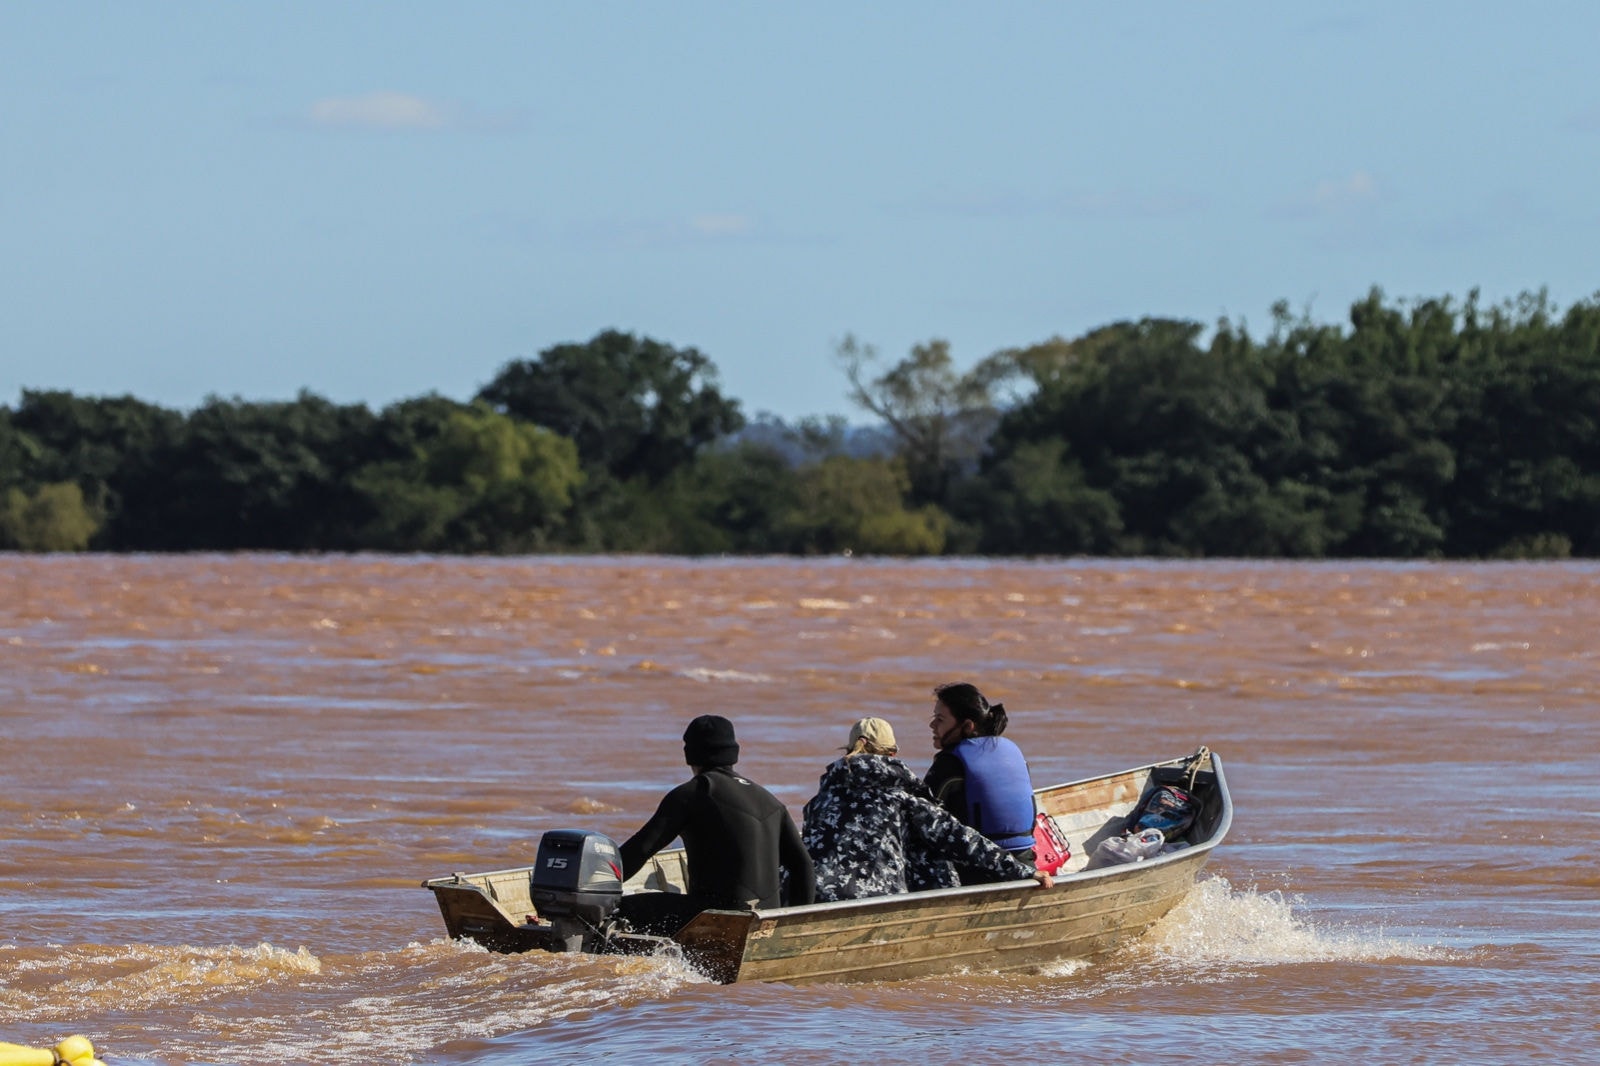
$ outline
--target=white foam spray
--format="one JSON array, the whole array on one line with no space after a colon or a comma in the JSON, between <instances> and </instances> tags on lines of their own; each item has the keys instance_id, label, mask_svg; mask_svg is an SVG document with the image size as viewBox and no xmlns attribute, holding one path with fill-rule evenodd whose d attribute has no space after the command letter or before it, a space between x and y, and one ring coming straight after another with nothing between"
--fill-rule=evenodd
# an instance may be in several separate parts
<instances>
[{"instance_id":1,"label":"white foam spray","mask_svg":"<svg viewBox=\"0 0 1600 1066\"><path fill-rule=\"evenodd\" d=\"M1331 927L1296 913L1294 904L1279 891L1259 892L1254 886L1238 891L1221 876L1199 880L1191 892L1138 942L1138 950L1189 963L1264 965L1344 961L1372 961L1397 958L1434 959L1453 957L1458 953L1438 946L1386 935L1382 931L1357 926Z\"/></svg>"}]
</instances>

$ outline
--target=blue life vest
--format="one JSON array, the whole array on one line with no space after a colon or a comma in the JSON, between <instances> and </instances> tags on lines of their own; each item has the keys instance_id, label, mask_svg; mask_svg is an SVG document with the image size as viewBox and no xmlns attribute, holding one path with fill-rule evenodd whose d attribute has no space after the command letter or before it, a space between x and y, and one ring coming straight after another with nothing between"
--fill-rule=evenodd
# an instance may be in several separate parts
<instances>
[{"instance_id":1,"label":"blue life vest","mask_svg":"<svg viewBox=\"0 0 1600 1066\"><path fill-rule=\"evenodd\" d=\"M1034 846L1035 807L1029 772L1021 750L1016 744L1002 737L985 736L965 738L951 750L965 768L966 821L1001 847L1010 850L1020 850Z\"/></svg>"}]
</instances>

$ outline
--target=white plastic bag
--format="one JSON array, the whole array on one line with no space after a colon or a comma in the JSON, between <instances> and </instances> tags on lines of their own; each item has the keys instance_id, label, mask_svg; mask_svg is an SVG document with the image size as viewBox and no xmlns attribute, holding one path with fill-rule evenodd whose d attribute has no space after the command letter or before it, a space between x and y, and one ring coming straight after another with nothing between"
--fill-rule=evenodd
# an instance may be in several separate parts
<instances>
[{"instance_id":1,"label":"white plastic bag","mask_svg":"<svg viewBox=\"0 0 1600 1066\"><path fill-rule=\"evenodd\" d=\"M1095 853L1096 865L1136 862L1159 853L1165 844L1165 838L1160 829L1150 828L1139 832L1106 839L1099 844Z\"/></svg>"}]
</instances>

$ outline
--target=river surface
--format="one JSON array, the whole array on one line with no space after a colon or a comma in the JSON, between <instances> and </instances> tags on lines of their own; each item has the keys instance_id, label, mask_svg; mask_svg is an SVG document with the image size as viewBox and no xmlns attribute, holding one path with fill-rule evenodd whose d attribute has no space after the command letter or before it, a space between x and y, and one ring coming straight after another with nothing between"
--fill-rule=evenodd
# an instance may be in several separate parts
<instances>
[{"instance_id":1,"label":"river surface","mask_svg":"<svg viewBox=\"0 0 1600 1066\"><path fill-rule=\"evenodd\" d=\"M1587 565L781 559L0 556L0 1039L41 1047L82 1032L111 1064L686 1062L1524 1063L1600 1061L1600 566ZM425 877L530 864L543 830L583 826L625 839L686 774L679 737L688 718L713 711L735 720L744 770L798 812L857 716L889 718L913 769L926 769L932 686L959 678L1004 701L1038 786L1097 775L1212 747L1224 761L1235 804L1234 826L1184 903L1140 940L1109 957L1030 974L984 974L858 986L718 986L673 960L497 955L447 940Z\"/></svg>"}]
</instances>

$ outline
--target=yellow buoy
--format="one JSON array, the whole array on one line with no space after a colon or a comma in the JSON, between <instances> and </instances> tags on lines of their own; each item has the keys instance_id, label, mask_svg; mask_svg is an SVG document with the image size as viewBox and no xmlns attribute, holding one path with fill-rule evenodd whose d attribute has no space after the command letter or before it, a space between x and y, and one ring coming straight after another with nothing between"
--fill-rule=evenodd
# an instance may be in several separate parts
<instances>
[{"instance_id":1,"label":"yellow buoy","mask_svg":"<svg viewBox=\"0 0 1600 1066\"><path fill-rule=\"evenodd\" d=\"M0 1066L101 1066L106 1065L96 1057L92 1043L86 1037L75 1035L62 1040L54 1049L33 1048L12 1043L0 1042Z\"/></svg>"}]
</instances>

